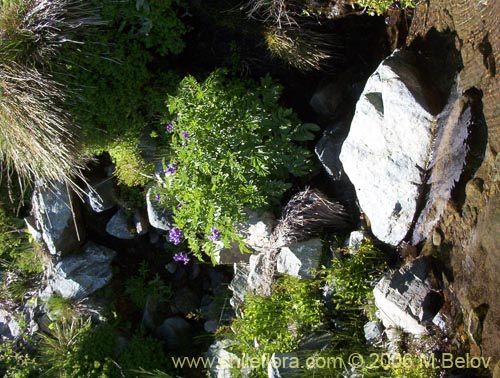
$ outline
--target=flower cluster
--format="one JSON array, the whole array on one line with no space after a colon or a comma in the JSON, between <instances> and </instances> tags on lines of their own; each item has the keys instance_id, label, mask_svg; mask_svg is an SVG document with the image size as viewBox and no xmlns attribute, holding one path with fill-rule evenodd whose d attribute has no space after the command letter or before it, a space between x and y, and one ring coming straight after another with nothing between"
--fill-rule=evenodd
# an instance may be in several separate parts
<instances>
[{"instance_id":1,"label":"flower cluster","mask_svg":"<svg viewBox=\"0 0 500 378\"><path fill-rule=\"evenodd\" d=\"M166 125L166 131L168 132L172 132L174 128L173 124L171 123L170 123Z\"/></svg>"},{"instance_id":2,"label":"flower cluster","mask_svg":"<svg viewBox=\"0 0 500 378\"><path fill-rule=\"evenodd\" d=\"M190 260L186 252L179 252L181 253L177 253L173 256L173 260L178 262L182 262L185 265L187 265Z\"/></svg>"},{"instance_id":3,"label":"flower cluster","mask_svg":"<svg viewBox=\"0 0 500 378\"><path fill-rule=\"evenodd\" d=\"M161 197L161 194L157 193L155 196L156 201L160 201Z\"/></svg>"},{"instance_id":4,"label":"flower cluster","mask_svg":"<svg viewBox=\"0 0 500 378\"><path fill-rule=\"evenodd\" d=\"M187 140L189 140L190 136L188 132L184 131L180 133L182 134L181 135Z\"/></svg>"},{"instance_id":5,"label":"flower cluster","mask_svg":"<svg viewBox=\"0 0 500 378\"><path fill-rule=\"evenodd\" d=\"M173 163L171 165L170 163L165 171L165 172L169 174L173 174L175 173L177 169L177 165Z\"/></svg>"},{"instance_id":6,"label":"flower cluster","mask_svg":"<svg viewBox=\"0 0 500 378\"><path fill-rule=\"evenodd\" d=\"M209 240L215 242L213 241L218 241L220 238L220 234L219 230L215 227L213 227L212 226L211 231L212 234L208 236L208 238Z\"/></svg>"},{"instance_id":7,"label":"flower cluster","mask_svg":"<svg viewBox=\"0 0 500 378\"><path fill-rule=\"evenodd\" d=\"M169 230L169 241L176 245L180 244L182 242L183 234L183 233L179 228L175 227Z\"/></svg>"}]
</instances>

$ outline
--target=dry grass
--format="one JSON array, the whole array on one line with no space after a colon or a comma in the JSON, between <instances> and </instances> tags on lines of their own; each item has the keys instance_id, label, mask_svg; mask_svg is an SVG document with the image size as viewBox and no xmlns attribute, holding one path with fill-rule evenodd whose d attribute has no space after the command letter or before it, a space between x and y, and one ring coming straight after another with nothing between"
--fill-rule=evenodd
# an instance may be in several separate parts
<instances>
[{"instance_id":1,"label":"dry grass","mask_svg":"<svg viewBox=\"0 0 500 378\"><path fill-rule=\"evenodd\" d=\"M282 27L275 25L265 28L264 37L266 45L272 56L285 61L289 65L302 71L319 70L328 67L328 61L339 55L333 52L340 47L338 40L334 35L328 34L324 34L308 29L302 28L296 25L291 25Z\"/></svg>"},{"instance_id":2,"label":"dry grass","mask_svg":"<svg viewBox=\"0 0 500 378\"><path fill-rule=\"evenodd\" d=\"M81 154L79 129L74 125L71 117L63 106L68 94L67 88L54 80L52 73L60 62L61 47L68 43L77 47L78 42L71 38L96 31L101 22L97 15L97 11L89 6L87 2L74 0L0 0L0 157L8 171L16 170L21 178L29 181L40 179L48 184L57 181L63 181L71 187L78 190L81 186L82 174L86 161Z\"/></svg>"}]
</instances>

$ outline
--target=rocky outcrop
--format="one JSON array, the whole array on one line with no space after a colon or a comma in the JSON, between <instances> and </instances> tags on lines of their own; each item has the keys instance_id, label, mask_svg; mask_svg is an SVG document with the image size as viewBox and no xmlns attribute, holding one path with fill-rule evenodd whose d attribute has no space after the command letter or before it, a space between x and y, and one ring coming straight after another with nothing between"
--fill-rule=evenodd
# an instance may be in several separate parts
<instances>
[{"instance_id":1,"label":"rocky outcrop","mask_svg":"<svg viewBox=\"0 0 500 378\"><path fill-rule=\"evenodd\" d=\"M96 244L92 242L88 242L83 248L81 253L62 258L53 268L50 277L46 291L46 295L54 292L63 297L69 299L82 299L104 286L112 279L112 273L110 264L117 252Z\"/></svg>"},{"instance_id":2,"label":"rocky outcrop","mask_svg":"<svg viewBox=\"0 0 500 378\"><path fill-rule=\"evenodd\" d=\"M172 350L177 350L185 348L190 346L192 333L191 325L182 317L172 317L165 320L160 327L155 330L155 336L165 341L165 345L167 349Z\"/></svg>"},{"instance_id":3,"label":"rocky outcrop","mask_svg":"<svg viewBox=\"0 0 500 378\"><path fill-rule=\"evenodd\" d=\"M13 339L20 335L21 329L19 325L13 317L11 313L5 310L0 309L0 340L5 338L6 339Z\"/></svg>"},{"instance_id":4,"label":"rocky outcrop","mask_svg":"<svg viewBox=\"0 0 500 378\"><path fill-rule=\"evenodd\" d=\"M85 230L82 224L82 220L78 202L71 191L64 183L60 182L53 186L47 187L38 182L35 187L32 199L32 214L42 235L42 238L51 254L58 256L63 256L76 251L83 242L85 238Z\"/></svg>"},{"instance_id":5,"label":"rocky outcrop","mask_svg":"<svg viewBox=\"0 0 500 378\"><path fill-rule=\"evenodd\" d=\"M236 364L240 360L236 355L232 353L227 350L231 346L231 342L228 340L218 340L213 343L209 348L207 353L205 354L205 358L206 358L214 363L208 369L208 373L210 378L231 378L231 368L232 364Z\"/></svg>"},{"instance_id":6,"label":"rocky outcrop","mask_svg":"<svg viewBox=\"0 0 500 378\"><path fill-rule=\"evenodd\" d=\"M396 245L404 239L413 223L424 182L424 173L428 165L435 127L435 119L426 98L426 89L418 80L419 73L413 64L414 57L411 52L397 51L383 61L368 81L356 106L356 110L349 133L342 147L340 157L345 171L354 185L361 209L371 221L372 231L377 238L389 244Z\"/></svg>"},{"instance_id":7,"label":"rocky outcrop","mask_svg":"<svg viewBox=\"0 0 500 378\"><path fill-rule=\"evenodd\" d=\"M305 241L292 244L281 248L277 258L277 270L278 272L302 278L310 278L314 276L315 272L320 266L323 245L320 238L315 238Z\"/></svg>"},{"instance_id":8,"label":"rocky outcrop","mask_svg":"<svg viewBox=\"0 0 500 378\"><path fill-rule=\"evenodd\" d=\"M378 310L378 315L386 328L399 328L409 333L417 335L426 334L426 326L431 324L433 319L443 304L443 299L437 286L436 278L433 273L431 259L424 257L415 260L397 271L383 277L377 284L373 292L376 306Z\"/></svg>"},{"instance_id":9,"label":"rocky outcrop","mask_svg":"<svg viewBox=\"0 0 500 378\"><path fill-rule=\"evenodd\" d=\"M92 210L97 213L100 213L112 208L116 205L116 194L114 188L113 180L110 177L104 180L96 183L92 185L92 189L86 191L86 201Z\"/></svg>"}]
</instances>

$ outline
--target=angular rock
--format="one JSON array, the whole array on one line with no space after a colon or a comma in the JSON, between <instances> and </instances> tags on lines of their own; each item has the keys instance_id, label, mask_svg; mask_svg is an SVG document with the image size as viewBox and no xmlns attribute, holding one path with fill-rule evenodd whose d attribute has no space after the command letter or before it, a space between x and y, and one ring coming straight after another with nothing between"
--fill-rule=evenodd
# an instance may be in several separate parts
<instances>
[{"instance_id":1,"label":"angular rock","mask_svg":"<svg viewBox=\"0 0 500 378\"><path fill-rule=\"evenodd\" d=\"M363 241L365 240L367 236L366 232L362 231L354 231L352 232L351 232L348 238L345 242L345 245L351 253L355 253L361 246Z\"/></svg>"},{"instance_id":2,"label":"angular rock","mask_svg":"<svg viewBox=\"0 0 500 378\"><path fill-rule=\"evenodd\" d=\"M112 273L110 264L117 252L91 242L87 242L81 253L66 257L60 260L53 269L48 285L48 289L67 299L82 299L104 286L112 279Z\"/></svg>"},{"instance_id":3,"label":"angular rock","mask_svg":"<svg viewBox=\"0 0 500 378\"><path fill-rule=\"evenodd\" d=\"M173 223L172 214L159 206L155 198L155 194L151 188L147 191L146 198L147 210L148 218L150 225L156 228L164 231L168 231L173 227Z\"/></svg>"},{"instance_id":4,"label":"angular rock","mask_svg":"<svg viewBox=\"0 0 500 378\"><path fill-rule=\"evenodd\" d=\"M292 352L288 353L273 353L269 361L267 368L268 378L290 378L299 376L303 374L302 370L300 368L299 358L297 352Z\"/></svg>"},{"instance_id":5,"label":"angular rock","mask_svg":"<svg viewBox=\"0 0 500 378\"><path fill-rule=\"evenodd\" d=\"M238 363L239 359L236 355L227 351L227 349L231 346L231 342L228 340L217 340L210 346L207 352L204 357L214 363L208 368L209 378L231 378L231 366Z\"/></svg>"},{"instance_id":6,"label":"angular rock","mask_svg":"<svg viewBox=\"0 0 500 378\"><path fill-rule=\"evenodd\" d=\"M383 332L383 328L382 324L378 321L373 320L375 321L370 321L365 324L364 327L364 332L365 338L368 344L373 345L378 343L382 341Z\"/></svg>"},{"instance_id":7,"label":"angular rock","mask_svg":"<svg viewBox=\"0 0 500 378\"><path fill-rule=\"evenodd\" d=\"M265 269L265 253L261 253L257 255L251 255L249 263L249 273L247 279L248 290L255 292L259 291L268 284L272 277L267 277Z\"/></svg>"},{"instance_id":8,"label":"angular rock","mask_svg":"<svg viewBox=\"0 0 500 378\"><path fill-rule=\"evenodd\" d=\"M431 261L429 258L422 257L413 261L409 264L394 272L389 276L385 276L379 281L374 289L375 304L378 309L378 315L386 328L399 328L409 333L417 335L426 334L426 326L430 324L432 320L443 304L443 299L436 286L436 280L432 270Z\"/></svg>"},{"instance_id":9,"label":"angular rock","mask_svg":"<svg viewBox=\"0 0 500 378\"><path fill-rule=\"evenodd\" d=\"M146 216L138 209L137 208L134 212L133 218L137 234L139 235L143 235L147 233L149 229L149 224Z\"/></svg>"},{"instance_id":10,"label":"angular rock","mask_svg":"<svg viewBox=\"0 0 500 378\"><path fill-rule=\"evenodd\" d=\"M320 162L324 166L325 170L330 177L333 181L337 181L341 179L344 172L342 164L339 157L342 147L344 140L335 138L330 135L324 134L318 142L315 147L315 152Z\"/></svg>"},{"instance_id":11,"label":"angular rock","mask_svg":"<svg viewBox=\"0 0 500 378\"><path fill-rule=\"evenodd\" d=\"M209 320L204 323L204 330L208 333L214 333L217 331L218 327L218 321L216 320Z\"/></svg>"},{"instance_id":12,"label":"angular rock","mask_svg":"<svg viewBox=\"0 0 500 378\"><path fill-rule=\"evenodd\" d=\"M42 233L37 227L35 218L31 216L29 216L24 219L26 226L34 241L39 242L43 241L42 240Z\"/></svg>"},{"instance_id":13,"label":"angular rock","mask_svg":"<svg viewBox=\"0 0 500 378\"><path fill-rule=\"evenodd\" d=\"M405 238L414 220L418 206L417 201L422 191L423 172L428 166L436 125L435 119L425 98L426 89L419 82L417 69L413 64L413 54L407 51L396 51L379 65L375 73L370 77L356 106L356 110L348 136L344 142L340 156L344 169L355 188L360 207L370 220L373 233L378 239L395 246Z\"/></svg>"},{"instance_id":14,"label":"angular rock","mask_svg":"<svg viewBox=\"0 0 500 378\"><path fill-rule=\"evenodd\" d=\"M114 187L113 180L109 178L92 185L92 190L87 190L86 195L86 201L94 212L99 213L103 212L110 209L116 205L116 195Z\"/></svg>"},{"instance_id":15,"label":"angular rock","mask_svg":"<svg viewBox=\"0 0 500 378\"><path fill-rule=\"evenodd\" d=\"M106 232L110 235L120 239L130 240L134 238L134 235L130 233L127 220L124 212L121 208L109 221L106 226Z\"/></svg>"},{"instance_id":16,"label":"angular rock","mask_svg":"<svg viewBox=\"0 0 500 378\"><path fill-rule=\"evenodd\" d=\"M0 339L13 339L21 334L21 329L19 325L10 313L6 310L0 309Z\"/></svg>"},{"instance_id":17,"label":"angular rock","mask_svg":"<svg viewBox=\"0 0 500 378\"><path fill-rule=\"evenodd\" d=\"M275 216L269 212L257 213L259 212L250 212L248 221L242 223L237 226L237 231L244 239L246 246L255 252L265 252L269 248L270 238L273 229L276 224ZM230 248L224 248L223 242L218 241L215 253L215 257L217 264L229 264L245 262L249 262L249 254L241 252L238 243L234 243Z\"/></svg>"},{"instance_id":18,"label":"angular rock","mask_svg":"<svg viewBox=\"0 0 500 378\"><path fill-rule=\"evenodd\" d=\"M46 187L37 182L33 193L32 202L33 209L32 214L42 235L43 240L52 255L63 256L76 251L83 242L85 238L85 232L78 202L63 182L59 182L53 187Z\"/></svg>"},{"instance_id":19,"label":"angular rock","mask_svg":"<svg viewBox=\"0 0 500 378\"><path fill-rule=\"evenodd\" d=\"M311 98L309 103L312 108L317 114L328 117L334 116L338 109L340 104L345 100L347 90L349 86L347 81L345 78L341 78L330 82L330 83L320 85Z\"/></svg>"},{"instance_id":20,"label":"angular rock","mask_svg":"<svg viewBox=\"0 0 500 378\"><path fill-rule=\"evenodd\" d=\"M230 301L231 306L235 309L239 308L244 301L245 296L248 290L248 284L247 282L250 270L248 264L242 263L234 264L234 276L229 285L228 284L228 289L232 291L233 295Z\"/></svg>"},{"instance_id":21,"label":"angular rock","mask_svg":"<svg viewBox=\"0 0 500 378\"><path fill-rule=\"evenodd\" d=\"M297 277L306 278L310 278L314 276L314 272L319 268L322 254L322 242L320 238L315 238L306 241L297 243L281 248L277 258L277 271L283 273Z\"/></svg>"},{"instance_id":22,"label":"angular rock","mask_svg":"<svg viewBox=\"0 0 500 378\"><path fill-rule=\"evenodd\" d=\"M185 348L190 346L191 342L192 332L191 325L184 319L180 317L172 317L165 320L160 327L155 330L155 336L165 341L165 345L167 349L172 350L177 350Z\"/></svg>"}]
</instances>

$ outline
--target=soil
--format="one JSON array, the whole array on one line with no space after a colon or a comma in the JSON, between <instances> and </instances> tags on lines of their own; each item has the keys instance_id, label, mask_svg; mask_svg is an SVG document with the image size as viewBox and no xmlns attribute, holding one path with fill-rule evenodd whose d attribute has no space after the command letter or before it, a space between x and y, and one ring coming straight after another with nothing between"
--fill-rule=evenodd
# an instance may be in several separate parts
<instances>
[{"instance_id":1,"label":"soil","mask_svg":"<svg viewBox=\"0 0 500 378\"><path fill-rule=\"evenodd\" d=\"M500 61L500 2L489 0L434 0L430 2L422 0L416 8L406 43L410 47L419 40L425 40L436 34L453 35L454 49L460 53L461 64L458 68L459 92L473 95L479 101L476 110L479 118L471 126L470 151L465 171L441 220L433 234L424 247L424 253L432 252L441 257L445 265L446 296L456 303L447 305L460 307L463 318L457 337L467 346L468 352L475 356L491 357L490 370L495 377L500 377L500 303L498 299L498 289L500 282L500 165L500 79L496 72ZM448 49L441 52L446 55Z\"/></svg>"}]
</instances>

